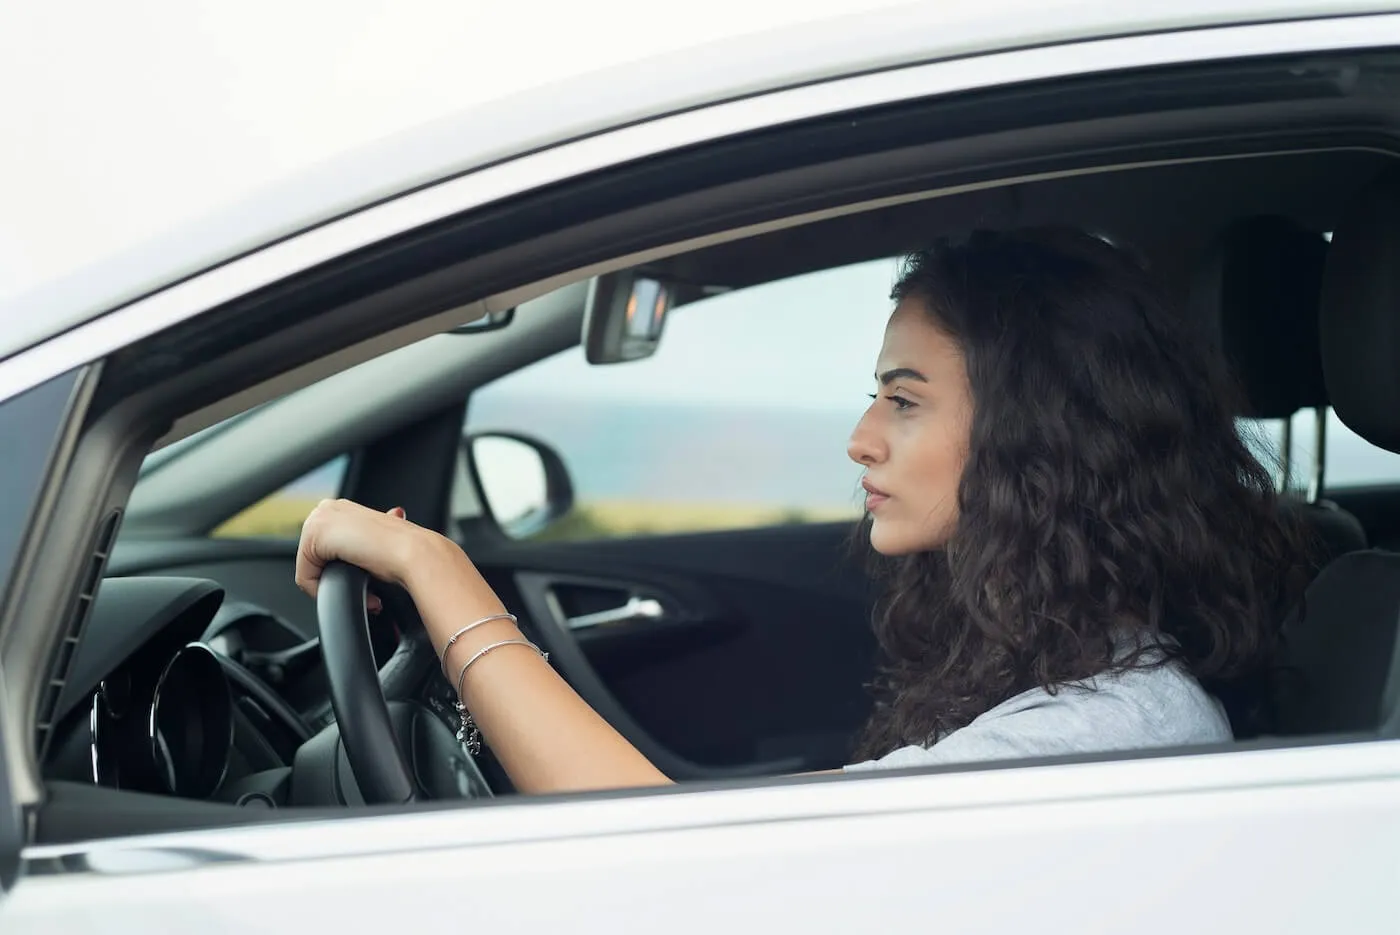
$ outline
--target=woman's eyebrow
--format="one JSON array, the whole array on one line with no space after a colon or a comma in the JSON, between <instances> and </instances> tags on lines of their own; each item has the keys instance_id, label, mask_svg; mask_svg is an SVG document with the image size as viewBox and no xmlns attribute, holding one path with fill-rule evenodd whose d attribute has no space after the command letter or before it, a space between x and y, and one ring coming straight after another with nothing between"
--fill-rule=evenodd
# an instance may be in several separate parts
<instances>
[{"instance_id":1,"label":"woman's eyebrow","mask_svg":"<svg viewBox=\"0 0 1400 935\"><path fill-rule=\"evenodd\" d=\"M906 367L898 367L876 375L876 379L884 387L897 379L907 379L927 383L927 378L917 370Z\"/></svg>"}]
</instances>

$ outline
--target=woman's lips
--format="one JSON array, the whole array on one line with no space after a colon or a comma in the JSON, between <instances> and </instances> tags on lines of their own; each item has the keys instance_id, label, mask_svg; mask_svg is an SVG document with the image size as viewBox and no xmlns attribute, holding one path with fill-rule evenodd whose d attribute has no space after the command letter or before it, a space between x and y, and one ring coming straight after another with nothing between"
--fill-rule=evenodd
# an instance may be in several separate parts
<instances>
[{"instance_id":1,"label":"woman's lips","mask_svg":"<svg viewBox=\"0 0 1400 935\"><path fill-rule=\"evenodd\" d=\"M861 485L867 493L865 504L866 511L873 511L889 499L889 495L872 484L867 479L863 479Z\"/></svg>"}]
</instances>

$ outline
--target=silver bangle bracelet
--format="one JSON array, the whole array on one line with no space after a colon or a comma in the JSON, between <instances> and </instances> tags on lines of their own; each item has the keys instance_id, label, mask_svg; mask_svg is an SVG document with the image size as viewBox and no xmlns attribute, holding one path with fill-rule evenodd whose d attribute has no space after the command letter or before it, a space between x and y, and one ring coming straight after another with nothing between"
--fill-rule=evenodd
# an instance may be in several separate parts
<instances>
[{"instance_id":1,"label":"silver bangle bracelet","mask_svg":"<svg viewBox=\"0 0 1400 935\"><path fill-rule=\"evenodd\" d=\"M448 652L458 639L473 630L487 623L497 620L507 619L514 623L518 623L517 617L509 613L501 613L482 618L457 630L444 645L441 654L441 667L444 678L449 678L446 664Z\"/></svg>"},{"instance_id":2,"label":"silver bangle bracelet","mask_svg":"<svg viewBox=\"0 0 1400 935\"><path fill-rule=\"evenodd\" d=\"M481 658L498 648L509 645L520 645L529 647L547 661L547 655L533 643L524 639L508 639L491 643L479 650L469 658L459 671L455 684L458 698L462 698L464 679L469 668Z\"/></svg>"},{"instance_id":3,"label":"silver bangle bracelet","mask_svg":"<svg viewBox=\"0 0 1400 935\"><path fill-rule=\"evenodd\" d=\"M522 645L531 648L547 663L550 656L533 643L523 639L508 639L489 644L472 655L462 667L456 681L457 700L454 704L460 720L455 739L464 746L469 755L475 756L480 752L482 740L480 731L467 709L462 696L465 675L470 666L478 660L498 648L509 645Z\"/></svg>"}]
</instances>

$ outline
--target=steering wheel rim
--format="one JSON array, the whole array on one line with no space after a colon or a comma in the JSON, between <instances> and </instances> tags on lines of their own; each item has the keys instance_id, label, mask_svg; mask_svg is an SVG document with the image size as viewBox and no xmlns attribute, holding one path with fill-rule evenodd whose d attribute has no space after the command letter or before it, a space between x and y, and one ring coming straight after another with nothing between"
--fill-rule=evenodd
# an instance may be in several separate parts
<instances>
[{"instance_id":1,"label":"steering wheel rim","mask_svg":"<svg viewBox=\"0 0 1400 935\"><path fill-rule=\"evenodd\" d=\"M363 799L369 804L403 804L417 798L412 772L396 739L388 706L381 686L370 639L367 600L369 574L357 567L339 561L328 563L322 571L317 593L318 629L335 718L348 761Z\"/></svg>"}]
</instances>

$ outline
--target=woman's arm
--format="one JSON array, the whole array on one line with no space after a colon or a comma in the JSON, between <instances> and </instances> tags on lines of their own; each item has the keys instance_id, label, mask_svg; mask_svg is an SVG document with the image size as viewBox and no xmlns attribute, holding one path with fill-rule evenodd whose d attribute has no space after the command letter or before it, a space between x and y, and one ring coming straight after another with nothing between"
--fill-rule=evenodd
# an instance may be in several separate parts
<instances>
[{"instance_id":1,"label":"woman's arm","mask_svg":"<svg viewBox=\"0 0 1400 935\"><path fill-rule=\"evenodd\" d=\"M537 653L526 646L506 645L474 661L462 681L462 699L492 751L521 792L544 793L668 784L669 780L574 692ZM322 567L336 559L359 566L379 579L403 585L413 598L439 656L453 633L474 622L507 610L463 551L447 538L408 522L400 511L380 513L347 501L323 501L303 524L295 577L300 588L315 596ZM507 618L486 623L461 636L449 649L444 667L454 683L463 665L482 648L503 640L524 640L520 630Z\"/></svg>"},{"instance_id":2,"label":"woman's arm","mask_svg":"<svg viewBox=\"0 0 1400 935\"><path fill-rule=\"evenodd\" d=\"M508 645L475 660L462 681L462 699L492 751L521 792L540 793L667 784L669 780L575 693L547 662L526 646ZM507 610L460 548L446 538L429 533L420 540L418 556L404 582L439 653L453 633L467 624ZM449 677L455 679L461 668L480 648L502 640L525 639L516 625L506 618L475 628L452 645L445 661Z\"/></svg>"}]
</instances>

